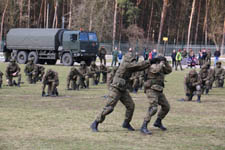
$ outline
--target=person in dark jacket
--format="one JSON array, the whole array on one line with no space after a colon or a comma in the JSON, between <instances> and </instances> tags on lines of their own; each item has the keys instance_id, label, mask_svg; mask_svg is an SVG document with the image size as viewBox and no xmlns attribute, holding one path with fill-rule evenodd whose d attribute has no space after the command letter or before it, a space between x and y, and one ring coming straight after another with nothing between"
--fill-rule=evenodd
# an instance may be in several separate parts
<instances>
[{"instance_id":1,"label":"person in dark jacket","mask_svg":"<svg viewBox=\"0 0 225 150\"><path fill-rule=\"evenodd\" d=\"M174 67L175 69L176 65L176 54L177 54L175 49L174 49L171 55L172 61L172 69Z\"/></svg>"},{"instance_id":2,"label":"person in dark jacket","mask_svg":"<svg viewBox=\"0 0 225 150\"><path fill-rule=\"evenodd\" d=\"M221 54L219 49L217 49L214 53L215 60L214 61L214 66L216 66L216 64L219 60L219 58Z\"/></svg>"}]
</instances>

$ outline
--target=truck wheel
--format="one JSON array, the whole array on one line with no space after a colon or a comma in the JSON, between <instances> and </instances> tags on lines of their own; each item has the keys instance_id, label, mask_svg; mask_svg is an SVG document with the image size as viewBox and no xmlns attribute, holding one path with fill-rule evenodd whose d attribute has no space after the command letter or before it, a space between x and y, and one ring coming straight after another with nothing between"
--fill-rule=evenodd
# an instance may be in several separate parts
<instances>
[{"instance_id":1,"label":"truck wheel","mask_svg":"<svg viewBox=\"0 0 225 150\"><path fill-rule=\"evenodd\" d=\"M62 57L62 62L64 66L72 66L74 62L73 61L72 56L68 53L64 53Z\"/></svg>"},{"instance_id":2,"label":"truck wheel","mask_svg":"<svg viewBox=\"0 0 225 150\"><path fill-rule=\"evenodd\" d=\"M27 62L28 58L27 53L24 51L20 51L17 55L17 62L21 64L25 64Z\"/></svg>"},{"instance_id":3,"label":"truck wheel","mask_svg":"<svg viewBox=\"0 0 225 150\"><path fill-rule=\"evenodd\" d=\"M34 58L34 63L37 64L38 60L38 56L36 52L30 52L28 55L28 61L30 58Z\"/></svg>"},{"instance_id":4,"label":"truck wheel","mask_svg":"<svg viewBox=\"0 0 225 150\"><path fill-rule=\"evenodd\" d=\"M47 64L50 65L55 65L57 61L58 60L46 60Z\"/></svg>"}]
</instances>

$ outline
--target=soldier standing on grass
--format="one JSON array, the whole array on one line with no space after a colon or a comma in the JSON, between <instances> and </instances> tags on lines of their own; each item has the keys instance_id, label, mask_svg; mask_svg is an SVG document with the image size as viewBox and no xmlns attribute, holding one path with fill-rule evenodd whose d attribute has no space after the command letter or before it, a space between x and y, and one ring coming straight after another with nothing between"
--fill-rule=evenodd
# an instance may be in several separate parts
<instances>
[{"instance_id":1,"label":"soldier standing on grass","mask_svg":"<svg viewBox=\"0 0 225 150\"><path fill-rule=\"evenodd\" d=\"M104 65L106 65L106 57L105 56L107 52L105 48L103 47L105 46L101 46L101 48L99 50L99 54L100 64L101 62L101 65L104 60Z\"/></svg>"},{"instance_id":2,"label":"soldier standing on grass","mask_svg":"<svg viewBox=\"0 0 225 150\"><path fill-rule=\"evenodd\" d=\"M2 78L4 74L0 71L0 88L2 88L2 83L3 79Z\"/></svg>"},{"instance_id":3,"label":"soldier standing on grass","mask_svg":"<svg viewBox=\"0 0 225 150\"><path fill-rule=\"evenodd\" d=\"M15 59L11 59L10 63L9 64L6 69L6 78L9 86L11 86L15 85L20 86L21 79L20 68L18 64L16 63ZM13 80L14 77L18 77L18 83L17 83L14 81Z\"/></svg>"},{"instance_id":4,"label":"soldier standing on grass","mask_svg":"<svg viewBox=\"0 0 225 150\"><path fill-rule=\"evenodd\" d=\"M130 49L128 53L124 56L124 60L123 61L116 72L115 76L114 76L112 84L110 86L108 98L108 100L102 112L97 116L96 120L92 123L91 128L93 132L98 132L98 125L104 121L106 116L113 112L114 108L118 102L119 101L121 101L124 106L125 104L126 110L125 119L123 125L121 127L126 128L130 131L134 131L134 129L130 124L133 114L135 106L135 105L127 89L127 83L133 72L140 71L145 69L150 65L149 61L145 61L138 63L136 63L135 55L132 53L132 49Z\"/></svg>"},{"instance_id":5,"label":"soldier standing on grass","mask_svg":"<svg viewBox=\"0 0 225 150\"><path fill-rule=\"evenodd\" d=\"M169 64L165 57L159 56L157 61L149 67L147 74L147 79L145 83L146 94L149 101L150 107L149 105L148 111L145 118L141 128L141 132L144 134L152 134L152 132L148 130L147 126L150 121L152 116L153 116L157 113L158 105L162 106L161 107L161 110L159 111L157 119L154 124L154 126L159 128L164 131L166 130L162 123L162 119L164 119L170 109L170 105L163 92L165 77L165 75L170 73L172 72L172 68Z\"/></svg>"},{"instance_id":6,"label":"soldier standing on grass","mask_svg":"<svg viewBox=\"0 0 225 150\"><path fill-rule=\"evenodd\" d=\"M215 85L218 89L218 87L222 88L224 84L225 72L225 70L221 67L222 63L221 62L217 62L216 64L215 71Z\"/></svg>"},{"instance_id":7,"label":"soldier standing on grass","mask_svg":"<svg viewBox=\"0 0 225 150\"><path fill-rule=\"evenodd\" d=\"M57 96L58 96L57 86L59 85L58 73L50 69L48 70L47 71L45 75L44 75L43 79L42 83L43 82L42 92L42 96L54 96L52 97ZM46 85L48 85L48 90L47 95L46 95L45 90Z\"/></svg>"},{"instance_id":8,"label":"soldier standing on grass","mask_svg":"<svg viewBox=\"0 0 225 150\"><path fill-rule=\"evenodd\" d=\"M209 92L209 91L211 83L210 78L211 80L212 74L209 74L213 72L210 71L210 65L209 63L205 63L202 67L199 73L200 76L202 81L202 87L201 85L202 89L202 94L204 94L204 91L207 95Z\"/></svg>"}]
</instances>

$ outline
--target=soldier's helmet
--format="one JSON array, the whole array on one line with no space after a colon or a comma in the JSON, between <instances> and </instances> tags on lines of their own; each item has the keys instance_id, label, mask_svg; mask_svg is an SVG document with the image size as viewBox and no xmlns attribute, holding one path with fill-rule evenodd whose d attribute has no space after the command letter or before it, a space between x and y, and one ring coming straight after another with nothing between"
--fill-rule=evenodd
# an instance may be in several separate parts
<instances>
[{"instance_id":1,"label":"soldier's helmet","mask_svg":"<svg viewBox=\"0 0 225 150\"><path fill-rule=\"evenodd\" d=\"M11 58L10 61L11 62L15 63L16 61L16 59L15 58Z\"/></svg>"},{"instance_id":2,"label":"soldier's helmet","mask_svg":"<svg viewBox=\"0 0 225 150\"><path fill-rule=\"evenodd\" d=\"M46 74L51 75L55 74L53 73L55 72L51 69L48 69Z\"/></svg>"},{"instance_id":3,"label":"soldier's helmet","mask_svg":"<svg viewBox=\"0 0 225 150\"><path fill-rule=\"evenodd\" d=\"M191 70L189 73L190 76L192 77L197 75L198 73L197 74L196 70Z\"/></svg>"},{"instance_id":4,"label":"soldier's helmet","mask_svg":"<svg viewBox=\"0 0 225 150\"><path fill-rule=\"evenodd\" d=\"M85 61L81 61L80 63L81 67L82 65L86 65Z\"/></svg>"},{"instance_id":5,"label":"soldier's helmet","mask_svg":"<svg viewBox=\"0 0 225 150\"><path fill-rule=\"evenodd\" d=\"M216 62L216 65L221 65L223 63L219 62Z\"/></svg>"}]
</instances>

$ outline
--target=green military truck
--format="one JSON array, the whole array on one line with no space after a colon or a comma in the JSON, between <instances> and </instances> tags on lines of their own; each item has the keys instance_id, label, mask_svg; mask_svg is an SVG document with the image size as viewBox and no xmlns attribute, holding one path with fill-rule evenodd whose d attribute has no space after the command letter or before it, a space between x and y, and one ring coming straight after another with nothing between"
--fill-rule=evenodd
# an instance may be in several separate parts
<instances>
[{"instance_id":1,"label":"green military truck","mask_svg":"<svg viewBox=\"0 0 225 150\"><path fill-rule=\"evenodd\" d=\"M96 59L96 56L98 52L99 44L97 36L95 32L75 31L63 29L41 29L19 28L14 29L10 29L6 36L6 40L3 52L6 58L4 59L8 60L8 57L15 58L19 64L26 64L29 58L33 57L35 63L43 64L48 63L46 64L52 65L56 64L58 58L62 64L66 66L71 66L76 62L85 61L87 65L90 65L91 61Z\"/></svg>"}]
</instances>

